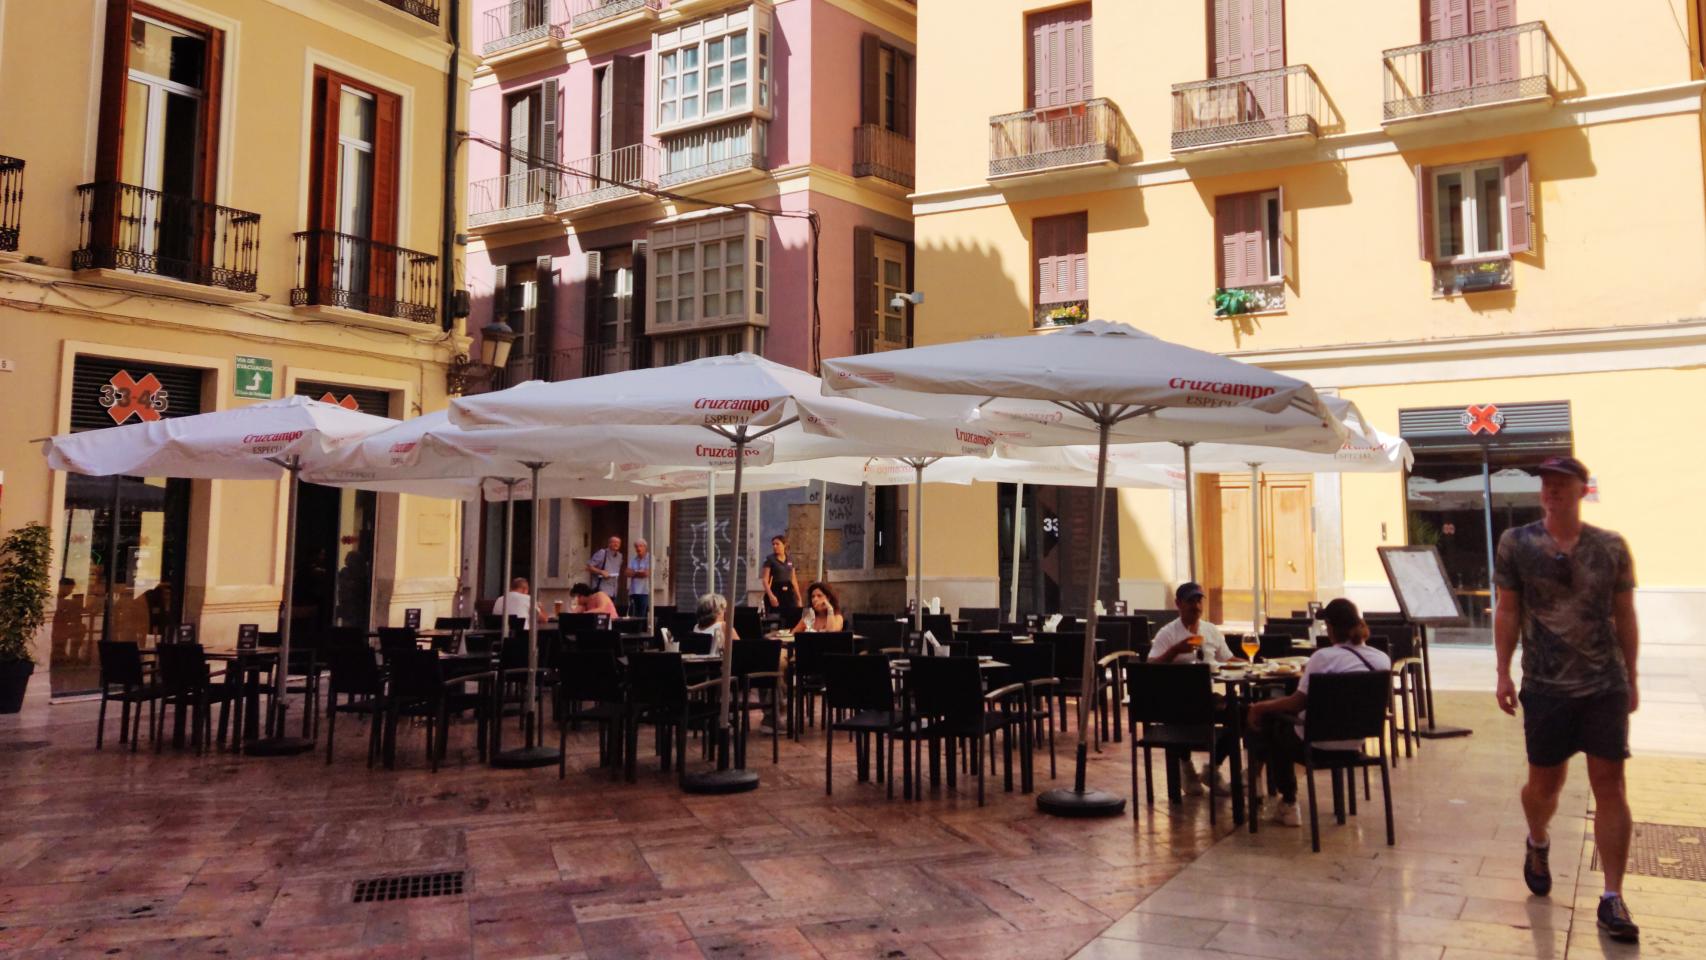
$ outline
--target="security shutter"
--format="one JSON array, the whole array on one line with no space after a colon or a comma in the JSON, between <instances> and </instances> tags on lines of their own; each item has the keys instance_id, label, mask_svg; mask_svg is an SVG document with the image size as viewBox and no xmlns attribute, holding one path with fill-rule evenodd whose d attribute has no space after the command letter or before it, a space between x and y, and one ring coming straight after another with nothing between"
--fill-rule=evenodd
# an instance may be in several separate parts
<instances>
[{"instance_id":1,"label":"security shutter","mask_svg":"<svg viewBox=\"0 0 1706 960\"><path fill-rule=\"evenodd\" d=\"M1471 433L1464 423L1469 406L1482 406L1478 403L1444 407L1423 408L1399 411L1400 436L1414 448L1442 452L1474 451L1489 446L1497 449L1569 452L1573 435L1571 409L1568 401L1495 404L1503 421L1497 433Z\"/></svg>"},{"instance_id":2,"label":"security shutter","mask_svg":"<svg viewBox=\"0 0 1706 960\"><path fill-rule=\"evenodd\" d=\"M674 573L675 602L683 610L694 610L699 596L713 590L707 563L706 514L704 497L680 499L672 504L671 569ZM717 535L716 546L717 575L715 584L716 592L724 592L732 607L745 600L745 576L729 596L728 575L731 566L732 546L730 524L734 502L733 494L719 494L716 500Z\"/></svg>"},{"instance_id":3,"label":"security shutter","mask_svg":"<svg viewBox=\"0 0 1706 960\"><path fill-rule=\"evenodd\" d=\"M151 374L158 381L163 397L156 393L149 409L157 411L162 418L173 418L201 413L203 370L196 368L79 355L74 362L71 413L71 432L105 428L118 425L109 407L101 403L103 387L108 387L115 378L140 384ZM137 415L132 415L127 422L139 422Z\"/></svg>"},{"instance_id":4,"label":"security shutter","mask_svg":"<svg viewBox=\"0 0 1706 960\"><path fill-rule=\"evenodd\" d=\"M390 417L390 395L389 391L352 387L322 382L298 381L295 394L313 399L339 403L347 407L349 399L353 398L356 409L363 413L383 417Z\"/></svg>"}]
</instances>

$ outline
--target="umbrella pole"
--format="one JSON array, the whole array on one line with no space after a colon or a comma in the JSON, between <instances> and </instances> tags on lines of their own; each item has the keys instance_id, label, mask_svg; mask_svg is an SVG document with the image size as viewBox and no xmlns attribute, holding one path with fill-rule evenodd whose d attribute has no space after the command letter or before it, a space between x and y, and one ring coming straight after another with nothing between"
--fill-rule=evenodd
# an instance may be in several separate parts
<instances>
[{"instance_id":1,"label":"umbrella pole","mask_svg":"<svg viewBox=\"0 0 1706 960\"><path fill-rule=\"evenodd\" d=\"M1088 735L1091 717L1091 706L1096 694L1096 679L1100 671L1095 659L1095 643L1098 618L1096 608L1104 533L1107 480L1106 469L1110 432L1115 415L1103 404L1098 409L1098 449L1096 494L1092 507L1092 560L1090 567L1083 657L1081 670L1082 684L1079 700L1075 779L1073 789L1058 788L1039 795L1037 805L1042 812L1065 817L1103 817L1122 815L1126 801L1116 795L1086 788Z\"/></svg>"},{"instance_id":2,"label":"umbrella pole","mask_svg":"<svg viewBox=\"0 0 1706 960\"><path fill-rule=\"evenodd\" d=\"M743 769L730 769L731 732L729 728L731 697L732 650L734 639L732 619L725 624L721 655L721 682L719 686L717 724L717 770L681 776L681 786L686 792L698 794L725 794L749 791L757 788L759 782L756 774ZM735 458L731 531L731 556L730 591L738 584L743 506L743 470L747 441L747 428L742 426L734 438ZM678 757L676 762L684 764L684 758Z\"/></svg>"},{"instance_id":3,"label":"umbrella pole","mask_svg":"<svg viewBox=\"0 0 1706 960\"><path fill-rule=\"evenodd\" d=\"M526 692L522 710L525 737L523 746L493 754L493 766L503 768L526 768L556 765L561 755L557 748L545 745L536 708L537 692L539 614L536 595L529 593L529 600L535 604L535 610L528 612L528 660ZM530 512L530 587L537 586L540 580L539 572L543 566L542 556L541 515L539 499L539 472L544 465L541 461L524 463L530 470L531 485ZM508 614L506 599L505 618L507 624ZM501 724L501 716L494 719Z\"/></svg>"},{"instance_id":4,"label":"umbrella pole","mask_svg":"<svg viewBox=\"0 0 1706 960\"><path fill-rule=\"evenodd\" d=\"M1260 636L1263 615L1263 580L1261 528L1260 523L1261 512L1260 491L1260 464L1252 462L1250 468L1252 519L1251 524L1252 546L1251 550L1252 564L1253 607L1252 633Z\"/></svg>"},{"instance_id":5,"label":"umbrella pole","mask_svg":"<svg viewBox=\"0 0 1706 960\"><path fill-rule=\"evenodd\" d=\"M1193 582L1197 581L1197 555L1195 535L1194 488L1191 458L1191 449L1194 444L1190 442L1179 443L1183 451L1183 463L1186 505L1187 547L1189 579Z\"/></svg>"},{"instance_id":6,"label":"umbrella pole","mask_svg":"<svg viewBox=\"0 0 1706 960\"><path fill-rule=\"evenodd\" d=\"M292 456L284 465L288 475L286 534L279 630L280 641L270 725L271 735L248 744L245 753L257 756L284 756L300 754L312 749L314 742L305 738L283 736L292 634L291 609L294 589L300 456Z\"/></svg>"},{"instance_id":7,"label":"umbrella pole","mask_svg":"<svg viewBox=\"0 0 1706 960\"><path fill-rule=\"evenodd\" d=\"M827 481L820 481L819 502L820 509L817 551L816 580L827 583L827 573L824 566L825 562L825 547L827 500Z\"/></svg>"},{"instance_id":8,"label":"umbrella pole","mask_svg":"<svg viewBox=\"0 0 1706 960\"><path fill-rule=\"evenodd\" d=\"M717 593L717 588L715 486L716 471L712 468L708 473L708 482L706 500L707 534L707 562L708 566L707 593Z\"/></svg>"},{"instance_id":9,"label":"umbrella pole","mask_svg":"<svg viewBox=\"0 0 1706 960\"><path fill-rule=\"evenodd\" d=\"M1493 520L1493 490L1491 481L1490 458L1490 448L1483 448L1484 528L1488 562L1491 609L1497 610L1497 585L1490 573L1495 569L1496 557L1492 530Z\"/></svg>"},{"instance_id":10,"label":"umbrella pole","mask_svg":"<svg viewBox=\"0 0 1706 960\"><path fill-rule=\"evenodd\" d=\"M102 627L102 641L115 640L113 620L115 608L115 592L117 580L117 569L120 552L121 525L120 518L122 490L122 476L115 474L112 478L112 498L109 514L109 546L106 564L104 607Z\"/></svg>"},{"instance_id":11,"label":"umbrella pole","mask_svg":"<svg viewBox=\"0 0 1706 960\"><path fill-rule=\"evenodd\" d=\"M922 622L923 611L922 590L922 515L923 477L926 461L916 459L913 464L915 470L914 535L914 568L913 573L915 601L915 629L919 631L921 644L923 627Z\"/></svg>"},{"instance_id":12,"label":"umbrella pole","mask_svg":"<svg viewBox=\"0 0 1706 960\"><path fill-rule=\"evenodd\" d=\"M647 589L647 633L655 633L655 614L653 608L653 602L656 580L654 569L656 565L655 555L652 551L653 524L655 511L655 503L652 496L648 494L642 497L643 510L642 525L642 536L646 540L648 548Z\"/></svg>"},{"instance_id":13,"label":"umbrella pole","mask_svg":"<svg viewBox=\"0 0 1706 960\"><path fill-rule=\"evenodd\" d=\"M1021 533L1025 519L1025 512L1023 504L1024 482L1020 481L1016 485L1014 518L1013 523L1012 551L1010 563L1009 604L1009 622L1018 622L1017 612L1019 589L1020 554L1022 547L1022 538Z\"/></svg>"},{"instance_id":14,"label":"umbrella pole","mask_svg":"<svg viewBox=\"0 0 1706 960\"><path fill-rule=\"evenodd\" d=\"M515 478L506 478L505 521L503 541L503 572L500 587L500 596L503 600L500 624L500 643L507 643L510 638L510 617L507 607L507 596L513 576L512 563L513 539L513 488L516 482Z\"/></svg>"}]
</instances>

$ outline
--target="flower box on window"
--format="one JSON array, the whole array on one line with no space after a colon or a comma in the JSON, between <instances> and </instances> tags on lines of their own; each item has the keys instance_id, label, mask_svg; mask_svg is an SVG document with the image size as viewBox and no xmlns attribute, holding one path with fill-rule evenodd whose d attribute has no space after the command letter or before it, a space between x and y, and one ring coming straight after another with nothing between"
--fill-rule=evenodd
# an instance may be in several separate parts
<instances>
[{"instance_id":1,"label":"flower box on window","mask_svg":"<svg viewBox=\"0 0 1706 960\"><path fill-rule=\"evenodd\" d=\"M1283 281L1268 284L1252 285L1217 289L1213 298L1216 317L1242 316L1283 311L1286 305Z\"/></svg>"},{"instance_id":2,"label":"flower box on window","mask_svg":"<svg viewBox=\"0 0 1706 960\"><path fill-rule=\"evenodd\" d=\"M1508 289L1513 286L1512 260L1508 257L1498 257L1490 259L1440 263L1434 264L1434 296L1446 296L1487 291Z\"/></svg>"}]
</instances>

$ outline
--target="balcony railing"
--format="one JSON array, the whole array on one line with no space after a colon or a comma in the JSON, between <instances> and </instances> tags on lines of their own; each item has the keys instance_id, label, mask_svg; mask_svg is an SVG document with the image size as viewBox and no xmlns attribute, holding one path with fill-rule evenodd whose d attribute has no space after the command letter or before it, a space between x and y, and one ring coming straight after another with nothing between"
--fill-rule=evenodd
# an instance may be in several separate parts
<instances>
[{"instance_id":1,"label":"balcony railing","mask_svg":"<svg viewBox=\"0 0 1706 960\"><path fill-rule=\"evenodd\" d=\"M469 226L474 227L556 213L558 199L563 190L559 173L542 169L530 169L523 172L472 182L469 192Z\"/></svg>"},{"instance_id":2,"label":"balcony railing","mask_svg":"<svg viewBox=\"0 0 1706 960\"><path fill-rule=\"evenodd\" d=\"M1298 136L1317 136L1323 123L1323 99L1317 79L1307 64L1291 66L1173 86L1172 152L1177 153L1238 143Z\"/></svg>"},{"instance_id":3,"label":"balcony railing","mask_svg":"<svg viewBox=\"0 0 1706 960\"><path fill-rule=\"evenodd\" d=\"M291 305L334 307L422 323L433 323L436 319L438 257L335 231L316 230L295 233L297 286L291 291Z\"/></svg>"},{"instance_id":4,"label":"balcony railing","mask_svg":"<svg viewBox=\"0 0 1706 960\"><path fill-rule=\"evenodd\" d=\"M648 11L654 14L661 10L661 0L571 0L571 29L578 30L636 11Z\"/></svg>"},{"instance_id":5,"label":"balcony railing","mask_svg":"<svg viewBox=\"0 0 1706 960\"><path fill-rule=\"evenodd\" d=\"M567 170L561 177L562 189L557 205L560 210L572 210L631 195L639 191L654 189L658 186L661 152L655 147L641 143L627 146L564 164Z\"/></svg>"},{"instance_id":6,"label":"balcony railing","mask_svg":"<svg viewBox=\"0 0 1706 960\"><path fill-rule=\"evenodd\" d=\"M1553 42L1543 21L1524 24L1384 51L1384 122L1402 121L1465 108L1555 97Z\"/></svg>"},{"instance_id":7,"label":"balcony railing","mask_svg":"<svg viewBox=\"0 0 1706 960\"><path fill-rule=\"evenodd\" d=\"M261 215L119 182L104 182L79 185L79 245L72 255L72 269L118 269L243 292L254 292L256 287Z\"/></svg>"},{"instance_id":8,"label":"balcony railing","mask_svg":"<svg viewBox=\"0 0 1706 960\"><path fill-rule=\"evenodd\" d=\"M1088 164L1117 162L1120 155L1121 118L1115 105L1104 97L1066 106L1028 110L992 117L990 121L990 146L989 175L990 179L1034 173L1050 169Z\"/></svg>"},{"instance_id":9,"label":"balcony railing","mask_svg":"<svg viewBox=\"0 0 1706 960\"><path fill-rule=\"evenodd\" d=\"M667 187L747 169L767 170L767 141L768 121L754 118L743 118L732 122L663 137L664 171L659 178L659 186Z\"/></svg>"},{"instance_id":10,"label":"balcony railing","mask_svg":"<svg viewBox=\"0 0 1706 960\"><path fill-rule=\"evenodd\" d=\"M0 154L0 251L16 252L19 246L23 184L24 160Z\"/></svg>"},{"instance_id":11,"label":"balcony railing","mask_svg":"<svg viewBox=\"0 0 1706 960\"><path fill-rule=\"evenodd\" d=\"M379 0L379 1L434 25L438 25L440 21L440 0Z\"/></svg>"},{"instance_id":12,"label":"balcony railing","mask_svg":"<svg viewBox=\"0 0 1706 960\"><path fill-rule=\"evenodd\" d=\"M562 39L566 34L562 15L561 0L512 0L484 13L482 28L482 52L487 56L547 37Z\"/></svg>"},{"instance_id":13,"label":"balcony railing","mask_svg":"<svg viewBox=\"0 0 1706 960\"><path fill-rule=\"evenodd\" d=\"M532 379L562 381L649 367L651 363L649 340L642 338L638 340L623 340L608 344L590 343L538 354L525 352L511 355L508 364L469 392L482 392L501 389Z\"/></svg>"},{"instance_id":14,"label":"balcony railing","mask_svg":"<svg viewBox=\"0 0 1706 960\"><path fill-rule=\"evenodd\" d=\"M879 125L867 124L855 128L854 176L859 177L874 176L910 189L915 185L915 147L912 140Z\"/></svg>"}]
</instances>

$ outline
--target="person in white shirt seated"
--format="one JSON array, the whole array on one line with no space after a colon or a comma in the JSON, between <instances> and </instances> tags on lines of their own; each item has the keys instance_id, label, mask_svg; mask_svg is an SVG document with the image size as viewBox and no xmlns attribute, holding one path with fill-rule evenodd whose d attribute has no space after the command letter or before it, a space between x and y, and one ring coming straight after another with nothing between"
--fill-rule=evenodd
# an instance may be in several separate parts
<instances>
[{"instance_id":1,"label":"person in white shirt seated","mask_svg":"<svg viewBox=\"0 0 1706 960\"><path fill-rule=\"evenodd\" d=\"M1258 702L1252 705L1247 714L1252 782L1259 774L1265 762L1273 767L1272 776L1282 799L1273 816L1274 822L1295 828L1301 823L1296 804L1297 783L1295 765L1302 762L1304 722L1311 676L1371 671L1390 673L1392 663L1386 653L1365 645L1370 633L1355 604L1341 597L1326 604L1319 616L1325 623L1333 645L1315 652L1310 658L1295 692L1287 696ZM1314 744L1315 750L1360 750L1364 744L1359 741L1327 741Z\"/></svg>"},{"instance_id":2,"label":"person in white shirt seated","mask_svg":"<svg viewBox=\"0 0 1706 960\"><path fill-rule=\"evenodd\" d=\"M507 616L519 618L524 628L529 626L531 616L536 613L542 615L541 608L531 599L529 581L524 577L516 577L511 581L509 593L495 601L491 612L498 617Z\"/></svg>"},{"instance_id":3,"label":"person in white shirt seated","mask_svg":"<svg viewBox=\"0 0 1706 960\"><path fill-rule=\"evenodd\" d=\"M1204 590L1195 582L1185 582L1175 590L1175 605L1180 616L1157 631L1147 657L1148 663L1171 663L1198 659L1197 652L1200 648L1202 660L1221 663L1235 658L1218 626L1203 618ZM1188 749L1169 749L1169 758L1180 762L1186 795L1201 796L1206 788L1217 793L1225 793L1229 788L1216 763L1205 766L1200 773L1193 768ZM1237 746L1237 731L1229 730L1220 735L1215 754L1223 762ZM1193 645L1192 638L1201 638Z\"/></svg>"},{"instance_id":4,"label":"person in white shirt seated","mask_svg":"<svg viewBox=\"0 0 1706 960\"><path fill-rule=\"evenodd\" d=\"M707 593L699 598L697 605L697 618L693 633L712 636L711 654L720 655L724 641L735 639L734 631L727 621L728 603L721 594Z\"/></svg>"}]
</instances>

